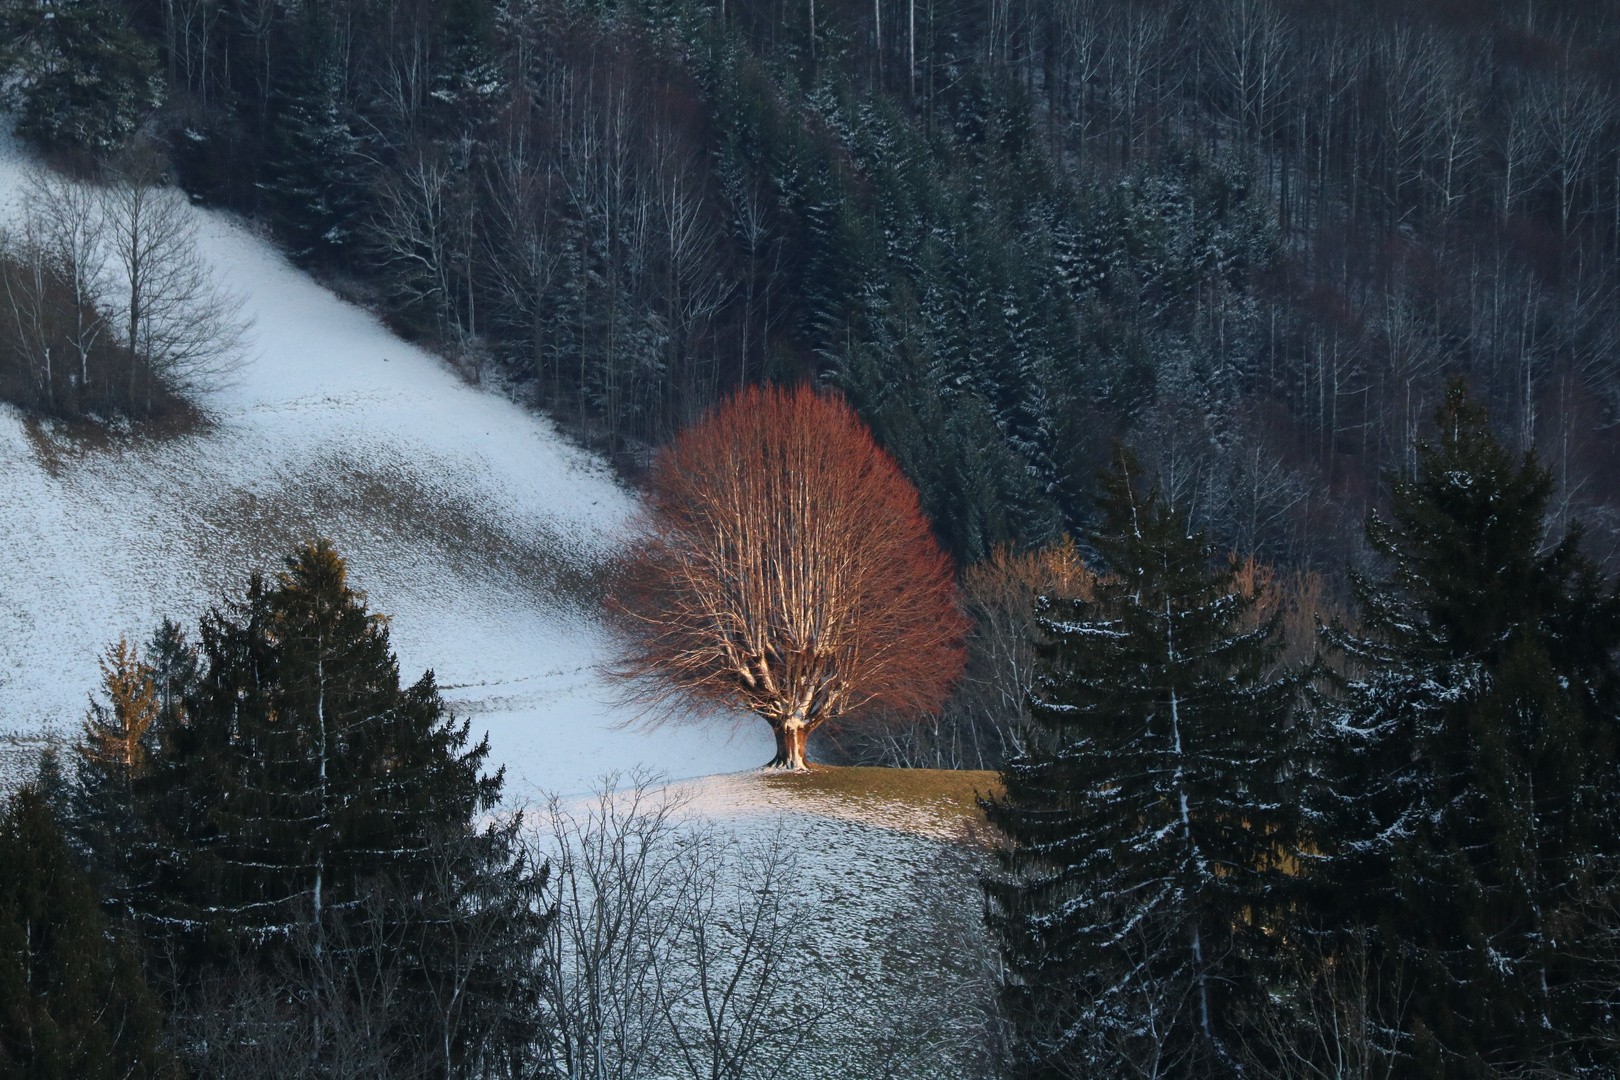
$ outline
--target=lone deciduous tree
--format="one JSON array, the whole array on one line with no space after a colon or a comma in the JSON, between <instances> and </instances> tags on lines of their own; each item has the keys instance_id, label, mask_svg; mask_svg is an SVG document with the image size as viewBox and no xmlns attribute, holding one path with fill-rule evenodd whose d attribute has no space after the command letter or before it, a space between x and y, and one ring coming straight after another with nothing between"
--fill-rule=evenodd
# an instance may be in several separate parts
<instances>
[{"instance_id":1,"label":"lone deciduous tree","mask_svg":"<svg viewBox=\"0 0 1620 1080\"><path fill-rule=\"evenodd\" d=\"M120 346L128 366L127 397L131 411L150 412L155 389L181 393L219 385L226 381L242 357L251 323L242 316L243 299L220 286L196 242L196 222L180 190L148 183L150 166L138 162L124 175L116 177L103 189L101 221L108 252L109 296Z\"/></svg>"},{"instance_id":2,"label":"lone deciduous tree","mask_svg":"<svg viewBox=\"0 0 1620 1080\"><path fill-rule=\"evenodd\" d=\"M803 771L807 735L827 721L938 710L963 667L965 620L955 605L951 564L932 534L913 487L842 399L801 388L745 388L678 436L654 463L646 506L611 607L626 635L626 661L619 673L657 706L678 710L712 702L752 711L767 720L777 739L773 765Z\"/></svg>"}]
</instances>

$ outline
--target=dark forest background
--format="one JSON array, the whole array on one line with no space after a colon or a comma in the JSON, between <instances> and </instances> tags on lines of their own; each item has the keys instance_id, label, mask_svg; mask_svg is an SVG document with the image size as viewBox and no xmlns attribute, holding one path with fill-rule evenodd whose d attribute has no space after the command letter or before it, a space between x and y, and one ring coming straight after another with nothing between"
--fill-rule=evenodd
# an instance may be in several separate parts
<instances>
[{"instance_id":1,"label":"dark forest background","mask_svg":"<svg viewBox=\"0 0 1620 1080\"><path fill-rule=\"evenodd\" d=\"M1620 1037L1620 735L1617 731L1620 538L1620 5L1570 0L1111 0L0 0L0 54L19 134L134 205L164 169L194 198L262 221L292 258L461 369L533 405L635 476L670 435L740 385L811 380L844 393L917 485L974 621L966 677L946 710L840 748L882 764L1001 767L1006 796L983 804L1009 845L987 884L1001 1018L972 1037L1014 1075L1612 1076ZM60 955L116 989L151 1076L171 1074L150 1000L88 912L92 886L143 933L178 1053L201 1075L456 1075L516 1075L620 1037L590 1018L629 1015L643 1047L734 1038L719 1026L683 1033L684 995L705 993L722 863L687 862L643 894L639 865L571 860L664 833L663 817L552 821L557 863L515 845L521 821L476 828L500 789L425 677L410 690L335 551L314 545L199 627L201 652L167 622L141 659L123 643L110 651L73 782L54 764L0 816L0 872L13 869L11 927L62 927ZM745 892L737 973L766 948L743 1027L787 1031L791 934L771 855ZM678 911L640 969L570 998L572 973L611 957L577 945L606 895ZM326 649L366 688L328 735ZM671 954L700 974L656 1013L642 988ZM609 884L572 909L545 891L587 870ZM392 852L365 831L388 816L411 823ZM141 355L133 314L125 352L134 402ZM477 986L465 1015L442 1005L451 984ZM427 764L409 778L381 766L406 752ZM25 247L44 281L65 257ZM258 1055L259 1074L209 1048ZM355 769L328 791L328 759Z\"/></svg>"},{"instance_id":2,"label":"dark forest background","mask_svg":"<svg viewBox=\"0 0 1620 1080\"><path fill-rule=\"evenodd\" d=\"M1198 3L1061 0L87 0L40 20L38 4L12 5L23 131L40 143L104 153L137 126L167 150L188 192L266 220L293 257L448 354L472 376L501 381L634 470L669 433L740 383L810 377L843 389L914 480L941 536L964 564L1002 544L1035 547L1089 524L1095 476L1116 436L1135 443L1170 495L1223 545L1335 577L1363 551L1360 523L1403 467L1449 376L1463 375L1511 447L1535 450L1557 477L1550 527L1584 519L1593 555L1612 567L1620 556L1615 422L1620 419L1620 15L1613 4L1547 1L1356 3L1232 0ZM63 72L88 63L110 130L73 125Z\"/></svg>"}]
</instances>

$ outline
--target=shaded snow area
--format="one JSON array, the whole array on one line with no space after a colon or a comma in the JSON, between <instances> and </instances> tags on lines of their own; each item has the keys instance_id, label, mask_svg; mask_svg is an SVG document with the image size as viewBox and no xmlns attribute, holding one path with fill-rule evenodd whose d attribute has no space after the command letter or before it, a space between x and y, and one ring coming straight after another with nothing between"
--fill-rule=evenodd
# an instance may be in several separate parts
<instances>
[{"instance_id":1,"label":"shaded snow area","mask_svg":"<svg viewBox=\"0 0 1620 1080\"><path fill-rule=\"evenodd\" d=\"M785 1063L780 1075L768 1066L747 1075L779 1075L786 1080L861 1080L883 1078L974 1080L1002 1075L996 1059L995 962L982 919L981 875L991 867L990 853L971 818L938 813L938 807L885 805L882 800L811 792L754 771L672 784L661 793L653 789L647 801L675 807L677 845L715 841L786 854L788 870L770 885L782 900L783 922L790 928L783 960L784 993L768 1012L772 1037L762 1063ZM729 876L745 895L759 892L763 882L732 867ZM712 931L722 938L749 918L734 908ZM639 851L646 835L629 829L630 842L604 846ZM684 950L670 957L671 982L680 985ZM688 1075L654 1066L651 1076Z\"/></svg>"},{"instance_id":2,"label":"shaded snow area","mask_svg":"<svg viewBox=\"0 0 1620 1080\"><path fill-rule=\"evenodd\" d=\"M96 657L122 634L143 642L164 615L189 624L227 592L238 595L251 569L274 569L294 541L324 535L350 559L352 581L390 622L405 679L433 667L453 708L491 736L493 762L506 764L512 794L582 791L604 771L651 763L677 778L757 766L773 753L764 727L661 730L626 729L601 685L602 636L578 598L632 500L597 460L565 443L547 421L496 395L464 385L436 358L399 340L369 314L334 297L229 216L198 210L199 244L227 287L242 295L254 325L246 362L228 385L201 399L210 422L182 436L93 439L26 421L0 407L0 769L13 781L44 735L74 736L98 677ZM0 145L0 218L15 222L30 162L10 142Z\"/></svg>"},{"instance_id":3,"label":"shaded snow area","mask_svg":"<svg viewBox=\"0 0 1620 1080\"><path fill-rule=\"evenodd\" d=\"M793 1080L841 1080L883 1078L970 1080L1000 1074L985 1061L985 1006L994 992L977 875L989 867L982 850L836 817L795 814L781 819L763 810L726 823L744 835L763 835L781 828L798 855L799 905L806 915L797 945L797 989L804 1009L819 1016L785 1074Z\"/></svg>"}]
</instances>

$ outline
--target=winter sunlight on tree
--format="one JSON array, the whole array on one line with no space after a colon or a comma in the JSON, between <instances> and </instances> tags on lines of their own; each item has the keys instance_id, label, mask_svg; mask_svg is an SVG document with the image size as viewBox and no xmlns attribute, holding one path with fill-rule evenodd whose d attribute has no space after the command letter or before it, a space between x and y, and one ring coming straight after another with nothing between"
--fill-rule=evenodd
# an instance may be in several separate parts
<instances>
[{"instance_id":1,"label":"winter sunlight on tree","mask_svg":"<svg viewBox=\"0 0 1620 1080\"><path fill-rule=\"evenodd\" d=\"M956 608L950 560L938 547L910 484L844 401L804 387L745 389L678 436L653 465L648 502L611 603L627 648L621 672L632 692L668 716L715 704L748 710L767 720L778 742L773 766L804 770L806 737L825 723L937 711L963 667L965 620Z\"/></svg>"}]
</instances>

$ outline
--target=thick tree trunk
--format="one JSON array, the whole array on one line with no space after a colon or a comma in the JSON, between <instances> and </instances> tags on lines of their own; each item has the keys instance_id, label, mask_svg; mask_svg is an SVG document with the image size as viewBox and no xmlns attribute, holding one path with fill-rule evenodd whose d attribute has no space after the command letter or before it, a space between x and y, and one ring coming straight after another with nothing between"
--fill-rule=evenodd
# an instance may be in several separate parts
<instances>
[{"instance_id":1,"label":"thick tree trunk","mask_svg":"<svg viewBox=\"0 0 1620 1080\"><path fill-rule=\"evenodd\" d=\"M780 768L785 767L788 761L788 746L783 728L778 723L772 723L771 727L776 745L776 754L767 765L766 768Z\"/></svg>"},{"instance_id":2,"label":"thick tree trunk","mask_svg":"<svg viewBox=\"0 0 1620 1080\"><path fill-rule=\"evenodd\" d=\"M785 735L788 746L788 760L785 766L789 771L802 772L809 771L805 756L805 750L809 729L803 725L785 730Z\"/></svg>"},{"instance_id":3,"label":"thick tree trunk","mask_svg":"<svg viewBox=\"0 0 1620 1080\"><path fill-rule=\"evenodd\" d=\"M772 723L772 730L776 743L776 754L766 767L798 772L809 771L805 756L805 750L809 728L801 724L786 724Z\"/></svg>"}]
</instances>

